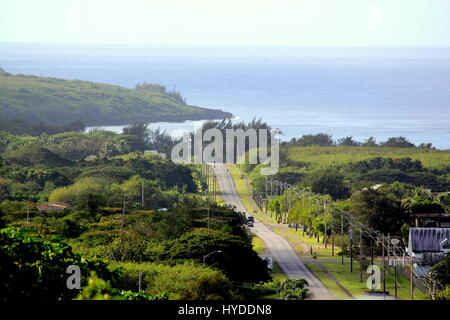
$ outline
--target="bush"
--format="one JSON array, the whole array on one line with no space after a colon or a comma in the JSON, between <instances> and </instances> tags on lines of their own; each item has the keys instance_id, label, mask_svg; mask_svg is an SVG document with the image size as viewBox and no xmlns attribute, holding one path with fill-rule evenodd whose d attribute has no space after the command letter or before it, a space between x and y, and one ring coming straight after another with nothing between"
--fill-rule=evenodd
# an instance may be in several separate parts
<instances>
[{"instance_id":1,"label":"bush","mask_svg":"<svg viewBox=\"0 0 450 320\"><path fill-rule=\"evenodd\" d=\"M91 271L95 271L103 279L112 283L118 278L118 272L109 270L105 262L98 260L88 260L73 252L71 247L58 238L47 239L19 228L9 227L0 230L0 284L0 300L28 299L53 301L60 299L70 299L76 297L77 291L67 289L66 282L68 275L66 271L68 266L75 265L80 266L82 278L82 286L86 284Z\"/></svg>"},{"instance_id":2,"label":"bush","mask_svg":"<svg viewBox=\"0 0 450 320\"><path fill-rule=\"evenodd\" d=\"M311 172L304 178L303 184L310 187L312 192L331 195L335 199L343 199L348 197L350 192L350 188L344 183L344 176L340 172L335 169L331 168L324 169L318 169Z\"/></svg>"},{"instance_id":3,"label":"bush","mask_svg":"<svg viewBox=\"0 0 450 320\"><path fill-rule=\"evenodd\" d=\"M253 250L251 243L238 237L222 231L203 228L199 228L187 233L176 239L167 242L166 252L159 257L162 260L194 259L202 262L204 256L212 252L220 250L221 252L209 256L205 261L207 264L222 270L229 279L237 282L260 283L270 281L271 278L267 271L265 262Z\"/></svg>"},{"instance_id":4,"label":"bush","mask_svg":"<svg viewBox=\"0 0 450 320\"><path fill-rule=\"evenodd\" d=\"M108 185L97 179L89 178L85 178L79 180L73 185L56 189L50 194L49 201L52 202L65 202L83 210L88 210L92 212L96 211L99 206L106 204L106 194L105 185Z\"/></svg>"},{"instance_id":5,"label":"bush","mask_svg":"<svg viewBox=\"0 0 450 320\"><path fill-rule=\"evenodd\" d=\"M409 204L408 208L408 212L411 213L445 213L446 209L445 208L441 203L428 199L417 198L413 203Z\"/></svg>"},{"instance_id":6,"label":"bush","mask_svg":"<svg viewBox=\"0 0 450 320\"><path fill-rule=\"evenodd\" d=\"M237 299L241 297L235 292L231 283L220 271L214 270L204 265L198 265L192 262L185 261L185 263L173 265L165 265L153 263L143 263L137 264L133 263L115 263L114 265L121 268L123 273L118 285L123 290L138 291L139 275L141 273L141 289L147 293L154 294L162 292L170 292L171 298L186 299Z\"/></svg>"},{"instance_id":7,"label":"bush","mask_svg":"<svg viewBox=\"0 0 450 320\"><path fill-rule=\"evenodd\" d=\"M113 241L110 247L110 252L112 260L119 261L123 261L142 262L148 260L146 253L148 242L144 237L135 234L125 233L120 235Z\"/></svg>"}]
</instances>

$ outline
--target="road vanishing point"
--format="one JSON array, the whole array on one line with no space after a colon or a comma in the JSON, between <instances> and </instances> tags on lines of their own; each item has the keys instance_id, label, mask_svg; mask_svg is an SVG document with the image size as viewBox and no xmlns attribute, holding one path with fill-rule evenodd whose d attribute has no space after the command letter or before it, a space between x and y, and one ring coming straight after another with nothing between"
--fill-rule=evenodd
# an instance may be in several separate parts
<instances>
[{"instance_id":1,"label":"road vanishing point","mask_svg":"<svg viewBox=\"0 0 450 320\"><path fill-rule=\"evenodd\" d=\"M334 300L333 296L320 280L311 273L304 263L295 252L287 240L269 229L264 223L255 219L254 226L251 231L263 240L270 253L288 278L302 278L308 281L311 294L310 299L315 300ZM213 168L215 172L219 185L220 190L226 203L232 206L235 206L238 211L244 212L247 216L251 215L247 211L236 191L232 177L223 164L215 164Z\"/></svg>"}]
</instances>

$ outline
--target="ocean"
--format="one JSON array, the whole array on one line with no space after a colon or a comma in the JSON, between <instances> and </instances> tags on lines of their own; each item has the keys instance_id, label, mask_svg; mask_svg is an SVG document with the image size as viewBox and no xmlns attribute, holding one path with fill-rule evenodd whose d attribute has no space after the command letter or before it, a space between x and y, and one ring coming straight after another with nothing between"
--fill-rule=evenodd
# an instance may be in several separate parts
<instances>
[{"instance_id":1,"label":"ocean","mask_svg":"<svg viewBox=\"0 0 450 320\"><path fill-rule=\"evenodd\" d=\"M335 139L350 135L361 141L371 136L382 142L391 136L404 136L414 143L430 142L438 148L450 149L450 48L396 48L256 47L171 47L102 45L50 45L0 43L0 67L8 72L94 81L132 88L139 82L159 83L181 91L189 104L232 112L235 116L235 121L249 121L255 118L261 118L275 128L279 128L283 132L282 139L286 140L306 134L324 132L332 134ZM151 126L161 126L171 132L198 126L199 122L159 123ZM121 127L112 127L111 130L121 131Z\"/></svg>"}]
</instances>

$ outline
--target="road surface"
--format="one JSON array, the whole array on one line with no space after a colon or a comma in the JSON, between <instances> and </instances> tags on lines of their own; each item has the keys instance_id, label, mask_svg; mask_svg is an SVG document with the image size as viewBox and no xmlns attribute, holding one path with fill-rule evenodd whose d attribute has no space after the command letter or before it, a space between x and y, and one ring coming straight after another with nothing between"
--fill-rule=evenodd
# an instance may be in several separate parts
<instances>
[{"instance_id":1,"label":"road surface","mask_svg":"<svg viewBox=\"0 0 450 320\"><path fill-rule=\"evenodd\" d=\"M309 288L311 292L311 299L316 300L333 300L334 298L328 290L319 279L314 276L307 268L302 260L297 255L286 239L277 234L272 231L261 222L256 219L252 231L264 241L270 253L276 261L284 273L290 278L303 278L307 280L309 284ZM216 174L219 183L219 187L225 202L236 207L237 211L245 212L248 216L246 209L237 193L231 176L223 164L215 164L213 168Z\"/></svg>"}]
</instances>

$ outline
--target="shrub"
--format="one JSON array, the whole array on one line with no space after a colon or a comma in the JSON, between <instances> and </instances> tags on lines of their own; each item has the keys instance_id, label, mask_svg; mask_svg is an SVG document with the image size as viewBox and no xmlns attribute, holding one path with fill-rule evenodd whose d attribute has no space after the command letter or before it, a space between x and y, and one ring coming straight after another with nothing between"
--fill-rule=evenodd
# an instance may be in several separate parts
<instances>
[{"instance_id":1,"label":"shrub","mask_svg":"<svg viewBox=\"0 0 450 320\"><path fill-rule=\"evenodd\" d=\"M163 292L170 292L171 298L186 299L237 299L241 297L235 292L231 283L220 271L214 270L204 265L199 265L185 260L182 264L170 265L165 265L153 263L142 263L138 264L132 263L115 263L114 266L120 267L122 271L122 276L117 286L123 290L138 291L139 273L141 276L141 289L147 293L156 294Z\"/></svg>"},{"instance_id":2,"label":"shrub","mask_svg":"<svg viewBox=\"0 0 450 320\"><path fill-rule=\"evenodd\" d=\"M0 300L30 299L47 300L70 299L77 294L76 290L69 290L66 285L68 275L66 271L68 266L75 265L80 266L82 278L82 285L86 284L90 271L94 271L103 279L112 283L118 278L118 272L109 270L105 262L98 260L88 260L73 252L70 246L59 238L46 239L36 234L14 227L8 227L0 230L0 262L0 296Z\"/></svg>"}]
</instances>

